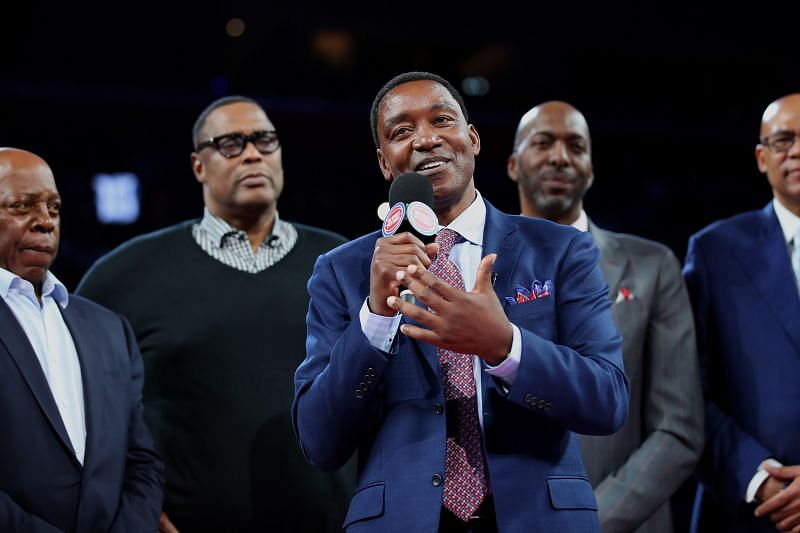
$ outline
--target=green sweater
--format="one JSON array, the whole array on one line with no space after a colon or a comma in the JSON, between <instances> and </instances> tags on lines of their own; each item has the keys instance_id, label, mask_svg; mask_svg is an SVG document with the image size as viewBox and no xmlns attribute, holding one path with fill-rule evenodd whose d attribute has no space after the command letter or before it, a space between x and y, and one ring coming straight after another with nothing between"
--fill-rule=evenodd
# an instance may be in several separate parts
<instances>
[{"instance_id":1,"label":"green sweater","mask_svg":"<svg viewBox=\"0 0 800 533\"><path fill-rule=\"evenodd\" d=\"M305 356L307 298L306 284L318 256L345 241L336 234L296 224L299 239L289 254L272 267L255 274L239 271L210 258L193 240L190 221L130 240L99 260L85 276L76 292L126 316L133 326L145 365L144 403L146 420L166 467L165 510L182 533L198 531L339 531L353 484L352 468L336 473L321 473L305 463L293 434L289 414L293 391L293 373Z\"/></svg>"}]
</instances>

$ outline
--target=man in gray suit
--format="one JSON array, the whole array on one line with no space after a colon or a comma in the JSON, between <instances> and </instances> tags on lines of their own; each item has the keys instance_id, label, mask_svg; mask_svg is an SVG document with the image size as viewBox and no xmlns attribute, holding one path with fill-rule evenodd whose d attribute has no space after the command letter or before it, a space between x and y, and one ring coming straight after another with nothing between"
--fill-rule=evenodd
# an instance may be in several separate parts
<instances>
[{"instance_id":1,"label":"man in gray suit","mask_svg":"<svg viewBox=\"0 0 800 533\"><path fill-rule=\"evenodd\" d=\"M598 501L601 529L605 532L673 532L669 498L694 469L703 445L703 415L692 313L678 261L668 247L638 237L601 230L591 222L583 209L583 197L593 182L590 135L586 120L578 110L564 102L552 101L534 107L521 118L516 134L513 151L508 161L508 175L517 183L523 215L544 218L591 233L601 253L601 265L612 297L614 319L623 336L623 358L631 389L628 421L620 431L610 436L580 438L584 462Z\"/></svg>"}]
</instances>

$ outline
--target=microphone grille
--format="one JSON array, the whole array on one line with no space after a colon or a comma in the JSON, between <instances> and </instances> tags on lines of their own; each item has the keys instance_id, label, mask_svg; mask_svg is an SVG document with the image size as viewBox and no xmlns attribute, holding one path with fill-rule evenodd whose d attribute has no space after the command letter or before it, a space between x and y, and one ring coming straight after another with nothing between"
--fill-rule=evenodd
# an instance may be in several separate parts
<instances>
[{"instance_id":1,"label":"microphone grille","mask_svg":"<svg viewBox=\"0 0 800 533\"><path fill-rule=\"evenodd\" d=\"M400 175L392 181L389 192L389 204L393 205L398 202L402 202L408 204L414 201L419 201L433 208L434 199L433 188L428 178L421 174L413 172Z\"/></svg>"}]
</instances>

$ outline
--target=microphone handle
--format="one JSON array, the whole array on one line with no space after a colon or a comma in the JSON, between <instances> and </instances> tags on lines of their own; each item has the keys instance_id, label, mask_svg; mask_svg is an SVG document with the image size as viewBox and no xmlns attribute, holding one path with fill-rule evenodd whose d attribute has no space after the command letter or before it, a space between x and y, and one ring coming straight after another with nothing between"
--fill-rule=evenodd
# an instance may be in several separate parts
<instances>
[{"instance_id":1,"label":"microphone handle","mask_svg":"<svg viewBox=\"0 0 800 533\"><path fill-rule=\"evenodd\" d=\"M412 291L405 286L401 285L399 288L399 295L400 299L413 305L417 304L416 298Z\"/></svg>"}]
</instances>

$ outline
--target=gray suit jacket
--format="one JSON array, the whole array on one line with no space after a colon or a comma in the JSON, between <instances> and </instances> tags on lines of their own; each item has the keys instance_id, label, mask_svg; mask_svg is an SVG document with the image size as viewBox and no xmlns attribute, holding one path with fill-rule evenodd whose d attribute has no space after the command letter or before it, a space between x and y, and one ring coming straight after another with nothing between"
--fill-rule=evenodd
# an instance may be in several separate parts
<instances>
[{"instance_id":1,"label":"gray suit jacket","mask_svg":"<svg viewBox=\"0 0 800 533\"><path fill-rule=\"evenodd\" d=\"M581 445L585 466L598 500L602 532L673 532L668 499L693 471L703 447L703 409L692 312L678 261L668 248L658 243L630 235L608 232L590 223L590 231L601 253L600 263L610 290L615 322L623 337L622 347L625 370L631 385L628 421L615 435L600 437L581 436Z\"/></svg>"}]
</instances>

